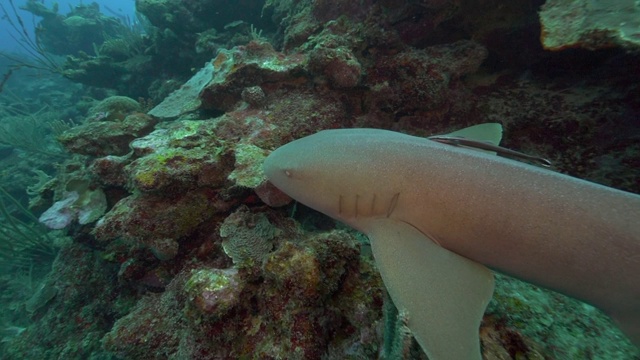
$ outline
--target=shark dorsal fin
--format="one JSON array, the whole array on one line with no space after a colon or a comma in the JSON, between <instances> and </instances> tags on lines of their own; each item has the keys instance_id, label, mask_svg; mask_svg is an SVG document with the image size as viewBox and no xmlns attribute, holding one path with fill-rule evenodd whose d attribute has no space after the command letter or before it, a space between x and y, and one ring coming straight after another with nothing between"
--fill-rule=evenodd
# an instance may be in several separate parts
<instances>
[{"instance_id":1,"label":"shark dorsal fin","mask_svg":"<svg viewBox=\"0 0 640 360\"><path fill-rule=\"evenodd\" d=\"M495 146L498 146L502 138L502 125L498 123L485 123L483 124L478 124L446 134L441 135L439 136L452 137L456 137L463 138L477 142L489 143Z\"/></svg>"},{"instance_id":2,"label":"shark dorsal fin","mask_svg":"<svg viewBox=\"0 0 640 360\"><path fill-rule=\"evenodd\" d=\"M498 123L486 123L465 128L448 134L432 136L428 139L449 145L465 147L471 149L490 153L494 155L498 154L504 156L533 162L545 167L551 167L551 162L547 159L540 157L526 154L499 146L502 135L502 126Z\"/></svg>"}]
</instances>

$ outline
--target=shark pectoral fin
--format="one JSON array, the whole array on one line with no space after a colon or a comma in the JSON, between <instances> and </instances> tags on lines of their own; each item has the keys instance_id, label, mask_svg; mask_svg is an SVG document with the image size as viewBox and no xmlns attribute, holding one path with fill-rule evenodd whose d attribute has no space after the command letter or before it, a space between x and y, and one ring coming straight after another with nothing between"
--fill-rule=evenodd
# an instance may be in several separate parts
<instances>
[{"instance_id":1,"label":"shark pectoral fin","mask_svg":"<svg viewBox=\"0 0 640 360\"><path fill-rule=\"evenodd\" d=\"M408 325L415 337L430 359L437 360L445 359L458 360L480 360L479 326L486 307L492 296L494 285L493 275L490 270L479 264L443 248L408 223L387 218L374 221L368 234L377 266L387 289L397 307L408 312Z\"/></svg>"}]
</instances>

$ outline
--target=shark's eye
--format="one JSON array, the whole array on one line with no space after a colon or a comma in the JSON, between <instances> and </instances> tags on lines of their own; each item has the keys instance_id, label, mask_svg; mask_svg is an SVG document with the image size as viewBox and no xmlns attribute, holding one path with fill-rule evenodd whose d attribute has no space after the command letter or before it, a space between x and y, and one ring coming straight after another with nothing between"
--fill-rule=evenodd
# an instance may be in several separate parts
<instances>
[{"instance_id":1,"label":"shark's eye","mask_svg":"<svg viewBox=\"0 0 640 360\"><path fill-rule=\"evenodd\" d=\"M285 175L288 177L292 177L292 173L291 171L287 169L288 170L284 170Z\"/></svg>"}]
</instances>

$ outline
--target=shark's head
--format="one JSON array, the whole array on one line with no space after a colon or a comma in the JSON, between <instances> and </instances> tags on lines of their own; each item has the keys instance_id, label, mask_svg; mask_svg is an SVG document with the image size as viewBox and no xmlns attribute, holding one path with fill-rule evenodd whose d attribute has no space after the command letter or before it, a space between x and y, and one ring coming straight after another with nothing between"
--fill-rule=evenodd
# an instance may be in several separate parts
<instances>
[{"instance_id":1,"label":"shark's head","mask_svg":"<svg viewBox=\"0 0 640 360\"><path fill-rule=\"evenodd\" d=\"M359 229L368 216L387 213L394 199L395 193L383 194L380 189L390 188L385 182L386 163L379 161L383 156L376 139L389 132L381 130L365 129L326 130L289 143L277 149L268 156L263 165L265 174L272 184L299 202Z\"/></svg>"},{"instance_id":2,"label":"shark's head","mask_svg":"<svg viewBox=\"0 0 640 360\"><path fill-rule=\"evenodd\" d=\"M272 184L296 200L319 211L335 217L339 196L350 185L335 180L343 177L337 172L341 168L340 161L336 155L335 143L329 138L319 133L292 142L282 146L270 154L264 162L263 167L266 176Z\"/></svg>"}]
</instances>

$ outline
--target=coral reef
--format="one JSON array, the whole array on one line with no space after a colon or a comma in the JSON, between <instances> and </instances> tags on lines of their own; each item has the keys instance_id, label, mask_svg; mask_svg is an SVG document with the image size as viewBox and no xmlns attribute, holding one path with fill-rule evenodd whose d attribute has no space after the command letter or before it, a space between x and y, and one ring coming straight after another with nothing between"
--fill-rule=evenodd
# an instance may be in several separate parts
<instances>
[{"instance_id":1,"label":"coral reef","mask_svg":"<svg viewBox=\"0 0 640 360\"><path fill-rule=\"evenodd\" d=\"M155 124L156 120L144 114L138 113L130 115L123 119L118 121L104 121L90 122L73 128L60 135L58 139L68 151L85 155L97 156L116 155L124 155L130 151L129 147L129 143L136 138L150 132Z\"/></svg>"},{"instance_id":2,"label":"coral reef","mask_svg":"<svg viewBox=\"0 0 640 360\"><path fill-rule=\"evenodd\" d=\"M70 152L93 156L124 155L130 151L129 143L135 139L150 133L158 120L139 112L140 106L135 100L122 96L112 96L103 100L91 108L85 123L67 130L58 136L58 139Z\"/></svg>"},{"instance_id":3,"label":"coral reef","mask_svg":"<svg viewBox=\"0 0 640 360\"><path fill-rule=\"evenodd\" d=\"M170 0L165 1L149 0L136 0L136 8L148 17L152 24L162 29L169 29L175 33L188 35L207 30L214 24L213 28L221 29L228 24L240 20L253 24L260 27L270 25L261 16L263 2L248 0L237 3L226 0L207 1L203 0L188 1Z\"/></svg>"},{"instance_id":4,"label":"coral reef","mask_svg":"<svg viewBox=\"0 0 640 360\"><path fill-rule=\"evenodd\" d=\"M220 319L241 302L241 294L243 289L242 282L237 269L232 268L230 269L201 269L194 271L185 285L185 290L188 298L187 303L191 310L185 310L186 313L197 311L199 314L204 315L211 319ZM200 316L195 315L196 318Z\"/></svg>"},{"instance_id":5,"label":"coral reef","mask_svg":"<svg viewBox=\"0 0 640 360\"><path fill-rule=\"evenodd\" d=\"M570 1L548 0L541 9L540 18L542 27L541 40L544 47L550 50L560 50L573 47L580 47L592 50L620 46L637 50L640 46L640 6L638 2L629 0L617 1L604 0L590 1Z\"/></svg>"},{"instance_id":6,"label":"coral reef","mask_svg":"<svg viewBox=\"0 0 640 360\"><path fill-rule=\"evenodd\" d=\"M242 91L247 87L268 83L279 83L293 80L300 75L303 70L304 57L296 54L287 55L276 52L268 42L253 41L244 46L236 47L228 51L222 50L212 62L215 69L215 75L204 89L200 95L204 109L215 109L225 111L231 111L241 98Z\"/></svg>"},{"instance_id":7,"label":"coral reef","mask_svg":"<svg viewBox=\"0 0 640 360\"><path fill-rule=\"evenodd\" d=\"M555 23L553 34L548 22L572 2L548 1L539 17L531 2L397 1L217 1L137 0L137 9L149 18L144 34L97 39L95 49L80 49L67 59L65 75L76 81L117 91L86 87L73 110L62 114L67 120L55 135L70 155L53 167L50 160L34 164L13 147L1 151L2 174L13 195L32 185L33 210L43 214L42 221L53 228L59 252L52 268L33 281L0 276L0 286L23 289L13 298L0 297L7 309L0 319L10 331L0 344L0 357L8 359L425 359L407 328L407 314L398 313L386 295L365 237L293 201L264 179L263 158L280 145L323 129L358 127L385 128L422 136L491 121L504 124L504 146L551 159L558 171L638 193L640 153L638 54L626 51L634 46L612 27L605 37L574 21L570 32ZM639 353L598 310L500 275L496 294L480 331L486 359L598 358L635 359ZM44 19L79 26L93 19L112 22L85 5L64 17L30 0L30 10ZM548 52L543 49L608 47L594 52L581 49ZM32 166L57 175L33 178ZM40 130L39 138L53 136L49 127ZM40 94L38 105L57 96ZM560 32L585 35L566 40ZM34 112L38 108L3 104ZM11 111L4 111L0 120L6 122ZM25 216L12 208L13 217Z\"/></svg>"},{"instance_id":8,"label":"coral reef","mask_svg":"<svg viewBox=\"0 0 640 360\"><path fill-rule=\"evenodd\" d=\"M191 112L198 109L201 104L198 97L200 93L212 78L214 70L213 64L208 62L205 66L198 71L193 77L178 89L165 98L161 103L150 110L148 114L163 119L170 118L174 118L185 113Z\"/></svg>"},{"instance_id":9,"label":"coral reef","mask_svg":"<svg viewBox=\"0 0 640 360\"><path fill-rule=\"evenodd\" d=\"M347 48L330 48L318 46L309 52L309 69L313 72L325 76L331 85L336 88L351 88L358 85L363 72L362 67L352 52Z\"/></svg>"},{"instance_id":10,"label":"coral reef","mask_svg":"<svg viewBox=\"0 0 640 360\"><path fill-rule=\"evenodd\" d=\"M190 192L170 198L149 194L131 195L119 201L96 225L94 232L98 241L105 243L118 239L123 240L133 245L142 244L146 245L159 260L167 260L176 256L178 252L178 240L189 236L197 226L217 212L222 212L229 209L229 205L216 199L216 195L203 190Z\"/></svg>"},{"instance_id":11,"label":"coral reef","mask_svg":"<svg viewBox=\"0 0 640 360\"><path fill-rule=\"evenodd\" d=\"M162 294L150 294L144 297L128 315L118 320L111 331L105 335L105 347L123 358L154 359L162 356L205 359L255 357L258 353L262 357L320 358L326 348L347 349L355 356L373 357L377 349L376 330L382 296L381 281L368 261L359 258L357 245L351 236L343 232L334 232L301 239L294 244L279 237L279 245L265 260L261 276L248 278L242 275L242 270L198 268L178 274ZM283 233L297 232L289 223L280 225L291 227Z\"/></svg>"},{"instance_id":12,"label":"coral reef","mask_svg":"<svg viewBox=\"0 0 640 360\"><path fill-rule=\"evenodd\" d=\"M32 0L28 0L23 9L43 18L39 24L41 31L36 32L37 40L50 52L57 55L65 55L76 54L80 52L91 53L94 45L103 43L106 38L116 36L123 25L113 18L103 15L98 4L94 2L89 4L72 7L65 16L58 13L58 5L54 4L50 10L43 3Z\"/></svg>"},{"instance_id":13,"label":"coral reef","mask_svg":"<svg viewBox=\"0 0 640 360\"><path fill-rule=\"evenodd\" d=\"M45 285L48 289L55 288L54 298L50 294L29 303L29 309L33 311L32 318L50 326L29 326L16 337L10 339L11 346L3 348L3 358L26 359L47 358L54 354L68 358L89 358L92 354L100 351L100 341L105 331L111 327L111 316L120 317L127 313L133 296L118 291L118 286L113 280L112 272L107 270L112 266L100 259L99 254L80 244L72 244L61 249L54 263L53 268ZM101 294L121 294L117 297L109 296L86 296L93 293L98 288ZM34 344L48 344L45 346L34 346ZM95 271L96 267L103 271Z\"/></svg>"}]
</instances>

